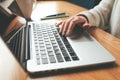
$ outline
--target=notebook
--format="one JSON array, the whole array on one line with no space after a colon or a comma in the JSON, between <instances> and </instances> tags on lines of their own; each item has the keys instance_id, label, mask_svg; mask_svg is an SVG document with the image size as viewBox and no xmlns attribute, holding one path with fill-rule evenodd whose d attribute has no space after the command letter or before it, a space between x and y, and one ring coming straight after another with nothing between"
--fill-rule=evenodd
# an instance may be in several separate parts
<instances>
[{"instance_id":1,"label":"notebook","mask_svg":"<svg viewBox=\"0 0 120 80\"><path fill-rule=\"evenodd\" d=\"M20 64L21 64L26 71L31 74L38 73L53 71L68 69L80 68L81 67L90 66L94 65L110 63L115 61L115 58L100 44L86 31L81 27L76 26L71 36L69 37L61 36L63 35L59 34L59 28L55 26L56 22L57 21L43 21L39 22L35 21L29 21L27 26L25 25L21 28L13 35L9 38L6 42L8 46L15 56Z\"/></svg>"}]
</instances>

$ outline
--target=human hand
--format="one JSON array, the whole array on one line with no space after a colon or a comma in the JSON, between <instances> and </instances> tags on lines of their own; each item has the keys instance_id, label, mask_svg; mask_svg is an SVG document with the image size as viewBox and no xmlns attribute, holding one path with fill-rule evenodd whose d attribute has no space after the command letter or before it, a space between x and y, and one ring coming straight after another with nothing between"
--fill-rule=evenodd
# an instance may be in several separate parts
<instances>
[{"instance_id":1,"label":"human hand","mask_svg":"<svg viewBox=\"0 0 120 80\"><path fill-rule=\"evenodd\" d=\"M60 26L61 24L61 28L59 32L64 36L65 34L65 36L69 36L72 32L75 26L78 24L82 25L85 29L86 28L90 27L90 25L87 19L83 16L81 16L75 15L75 16L68 18L70 19L64 20L56 24L56 26Z\"/></svg>"}]
</instances>

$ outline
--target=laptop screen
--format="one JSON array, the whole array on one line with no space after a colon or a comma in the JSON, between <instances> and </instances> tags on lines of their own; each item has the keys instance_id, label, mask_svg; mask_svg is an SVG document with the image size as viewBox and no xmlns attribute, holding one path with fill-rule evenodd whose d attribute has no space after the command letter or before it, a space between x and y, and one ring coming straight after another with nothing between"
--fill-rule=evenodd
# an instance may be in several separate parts
<instances>
[{"instance_id":1,"label":"laptop screen","mask_svg":"<svg viewBox=\"0 0 120 80\"><path fill-rule=\"evenodd\" d=\"M6 16L1 10L0 13L0 35L3 35L5 32L9 24L15 17L15 15L11 15L10 17Z\"/></svg>"}]
</instances>

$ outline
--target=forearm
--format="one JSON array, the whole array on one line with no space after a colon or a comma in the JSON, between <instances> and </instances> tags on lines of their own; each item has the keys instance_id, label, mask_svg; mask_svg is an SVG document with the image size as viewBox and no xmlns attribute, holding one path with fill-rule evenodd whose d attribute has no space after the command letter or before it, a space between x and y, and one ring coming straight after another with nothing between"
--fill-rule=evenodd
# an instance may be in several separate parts
<instances>
[{"instance_id":1,"label":"forearm","mask_svg":"<svg viewBox=\"0 0 120 80\"><path fill-rule=\"evenodd\" d=\"M114 0L102 0L100 4L92 9L88 11L81 12L78 14L82 15L81 14L86 16L88 20L92 27L93 26L101 26L101 28L105 28L104 27L109 21L110 14L112 10L112 5L113 7Z\"/></svg>"}]
</instances>

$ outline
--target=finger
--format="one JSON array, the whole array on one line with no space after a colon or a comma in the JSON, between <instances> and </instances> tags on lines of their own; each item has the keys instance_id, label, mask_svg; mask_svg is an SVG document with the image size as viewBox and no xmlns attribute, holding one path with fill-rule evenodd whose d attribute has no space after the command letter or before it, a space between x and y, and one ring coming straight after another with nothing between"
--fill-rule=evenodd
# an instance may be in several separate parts
<instances>
[{"instance_id":1,"label":"finger","mask_svg":"<svg viewBox=\"0 0 120 80\"><path fill-rule=\"evenodd\" d=\"M62 35L64 36L66 33L68 26L68 22L66 21L63 27Z\"/></svg>"},{"instance_id":2,"label":"finger","mask_svg":"<svg viewBox=\"0 0 120 80\"><path fill-rule=\"evenodd\" d=\"M72 22L70 23L67 31L65 35L68 36L71 34L76 24L74 21L70 21Z\"/></svg>"},{"instance_id":3,"label":"finger","mask_svg":"<svg viewBox=\"0 0 120 80\"><path fill-rule=\"evenodd\" d=\"M64 21L61 21L57 23L56 26L57 27L59 27L62 23Z\"/></svg>"},{"instance_id":4,"label":"finger","mask_svg":"<svg viewBox=\"0 0 120 80\"><path fill-rule=\"evenodd\" d=\"M70 24L72 20L72 18L68 19L65 23L63 30L62 35L65 35L68 30Z\"/></svg>"},{"instance_id":5,"label":"finger","mask_svg":"<svg viewBox=\"0 0 120 80\"><path fill-rule=\"evenodd\" d=\"M62 21L61 26L59 33L62 33L64 28L65 22L66 21Z\"/></svg>"},{"instance_id":6,"label":"finger","mask_svg":"<svg viewBox=\"0 0 120 80\"><path fill-rule=\"evenodd\" d=\"M88 28L92 25L90 24L86 22L86 23L83 24L84 29L85 28Z\"/></svg>"},{"instance_id":7,"label":"finger","mask_svg":"<svg viewBox=\"0 0 120 80\"><path fill-rule=\"evenodd\" d=\"M67 31L66 36L69 36L72 32L76 24L80 23L81 22L83 22L79 20L81 19L78 17L74 17L73 20L72 19L70 23Z\"/></svg>"}]
</instances>

